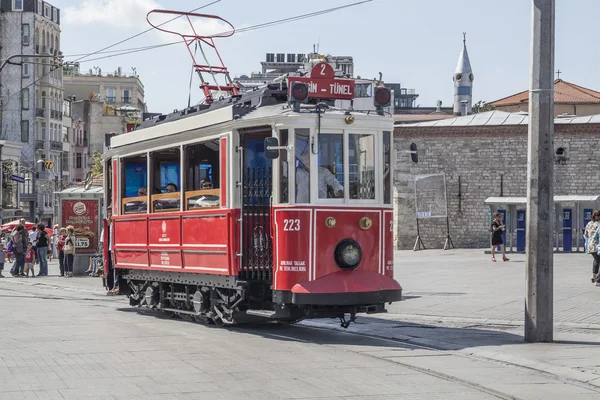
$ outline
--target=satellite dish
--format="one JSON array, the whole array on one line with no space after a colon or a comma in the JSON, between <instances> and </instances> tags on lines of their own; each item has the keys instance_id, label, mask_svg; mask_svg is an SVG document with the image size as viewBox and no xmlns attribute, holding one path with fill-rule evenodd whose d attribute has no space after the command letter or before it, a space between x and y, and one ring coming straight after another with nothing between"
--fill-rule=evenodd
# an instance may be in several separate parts
<instances>
[{"instance_id":1,"label":"satellite dish","mask_svg":"<svg viewBox=\"0 0 600 400\"><path fill-rule=\"evenodd\" d=\"M92 185L93 179L92 172L90 171L88 172L87 173L85 179L84 188L85 190L89 190Z\"/></svg>"}]
</instances>

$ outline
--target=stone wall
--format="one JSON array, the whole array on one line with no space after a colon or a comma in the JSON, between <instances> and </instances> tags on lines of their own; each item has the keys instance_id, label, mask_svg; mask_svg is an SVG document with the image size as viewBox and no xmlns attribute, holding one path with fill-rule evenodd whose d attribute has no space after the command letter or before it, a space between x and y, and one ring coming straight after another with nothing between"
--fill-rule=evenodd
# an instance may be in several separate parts
<instances>
[{"instance_id":1,"label":"stone wall","mask_svg":"<svg viewBox=\"0 0 600 400\"><path fill-rule=\"evenodd\" d=\"M410 249L414 246L417 235L415 213L414 176L420 174L445 173L446 179L450 233L456 247L487 247L489 243L489 207L483 203L487 197L514 196L525 197L527 193L527 125L497 126L468 126L434 127L400 126L395 129L396 166L394 180L395 188L394 192L396 223L395 243L398 249ZM555 162L555 195L600 195L600 182L598 170L600 155L600 124L556 124L554 149L561 147L565 150L566 159ZM442 248L446 237L446 220L428 220L420 219L419 224L421 237L428 248ZM418 146L419 163L412 163L408 150L412 142Z\"/></svg>"}]
</instances>

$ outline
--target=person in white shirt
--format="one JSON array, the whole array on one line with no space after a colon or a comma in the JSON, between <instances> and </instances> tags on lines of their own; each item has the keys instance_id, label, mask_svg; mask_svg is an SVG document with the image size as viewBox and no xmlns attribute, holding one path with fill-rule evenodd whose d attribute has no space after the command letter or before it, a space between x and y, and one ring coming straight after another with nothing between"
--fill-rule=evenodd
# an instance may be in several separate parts
<instances>
[{"instance_id":1,"label":"person in white shirt","mask_svg":"<svg viewBox=\"0 0 600 400\"><path fill-rule=\"evenodd\" d=\"M310 192L309 183L310 167L308 151L304 151L299 158L300 164L296 170L296 185L297 189L296 198L296 203L309 203L310 199L309 192ZM327 168L318 166L318 198L321 199L327 198L327 187L329 186L333 188L335 198L339 198L343 197L343 187L331 172Z\"/></svg>"}]
</instances>

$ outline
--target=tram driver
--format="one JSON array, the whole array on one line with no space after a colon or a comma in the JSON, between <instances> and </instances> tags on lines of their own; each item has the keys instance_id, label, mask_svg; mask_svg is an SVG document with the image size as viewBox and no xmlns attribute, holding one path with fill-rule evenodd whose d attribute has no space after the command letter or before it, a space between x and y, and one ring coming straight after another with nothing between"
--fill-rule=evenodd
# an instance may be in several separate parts
<instances>
[{"instance_id":1,"label":"tram driver","mask_svg":"<svg viewBox=\"0 0 600 400\"><path fill-rule=\"evenodd\" d=\"M300 162L296 170L296 184L297 188L296 201L298 203L309 203L310 201L309 191L310 191L309 185L310 167L308 150L302 153L298 159ZM329 185L333 190L334 198L343 198L343 187L329 169L319 166L318 169L318 198L327 198L327 189Z\"/></svg>"}]
</instances>

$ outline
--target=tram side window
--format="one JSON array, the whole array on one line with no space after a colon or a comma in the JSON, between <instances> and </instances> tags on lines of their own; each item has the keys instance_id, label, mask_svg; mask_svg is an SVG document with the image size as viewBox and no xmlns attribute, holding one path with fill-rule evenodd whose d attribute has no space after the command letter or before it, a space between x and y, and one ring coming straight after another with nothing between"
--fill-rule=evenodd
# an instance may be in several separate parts
<instances>
[{"instance_id":1,"label":"tram side window","mask_svg":"<svg viewBox=\"0 0 600 400\"><path fill-rule=\"evenodd\" d=\"M344 173L343 169L344 157L343 134L320 134L319 139L318 166L318 195L319 199L336 198L344 198Z\"/></svg>"},{"instance_id":2,"label":"tram side window","mask_svg":"<svg viewBox=\"0 0 600 400\"><path fill-rule=\"evenodd\" d=\"M121 189L122 203L122 214L128 214L147 213L147 159L146 155L142 155L123 159L122 164L122 185Z\"/></svg>"},{"instance_id":3,"label":"tram side window","mask_svg":"<svg viewBox=\"0 0 600 400\"><path fill-rule=\"evenodd\" d=\"M172 148L159 151L151 154L151 188L152 212L171 212L180 210L180 148Z\"/></svg>"},{"instance_id":4,"label":"tram side window","mask_svg":"<svg viewBox=\"0 0 600 400\"><path fill-rule=\"evenodd\" d=\"M287 150L280 150L280 156L278 159L280 171L280 194L279 203L288 203L289 199L288 190L288 154ZM288 146L288 129L279 131L280 146Z\"/></svg>"},{"instance_id":5,"label":"tram side window","mask_svg":"<svg viewBox=\"0 0 600 400\"><path fill-rule=\"evenodd\" d=\"M390 136L391 136L389 131L384 131L383 134L383 183L384 185L383 190L384 204L391 204L391 177L390 173L391 161L391 147Z\"/></svg>"},{"instance_id":6,"label":"tram side window","mask_svg":"<svg viewBox=\"0 0 600 400\"><path fill-rule=\"evenodd\" d=\"M375 199L375 160L376 156L374 135L370 134L349 134L349 199L371 200Z\"/></svg>"},{"instance_id":7,"label":"tram side window","mask_svg":"<svg viewBox=\"0 0 600 400\"><path fill-rule=\"evenodd\" d=\"M218 140L214 140L194 145L186 146L185 151L186 169L185 190L185 202L186 210L217 208L220 204L220 149Z\"/></svg>"},{"instance_id":8,"label":"tram side window","mask_svg":"<svg viewBox=\"0 0 600 400\"><path fill-rule=\"evenodd\" d=\"M296 171L295 176L295 193L296 203L310 203L310 158L309 129L303 128L299 129L295 129L295 167Z\"/></svg>"}]
</instances>

